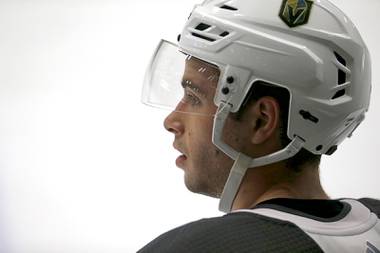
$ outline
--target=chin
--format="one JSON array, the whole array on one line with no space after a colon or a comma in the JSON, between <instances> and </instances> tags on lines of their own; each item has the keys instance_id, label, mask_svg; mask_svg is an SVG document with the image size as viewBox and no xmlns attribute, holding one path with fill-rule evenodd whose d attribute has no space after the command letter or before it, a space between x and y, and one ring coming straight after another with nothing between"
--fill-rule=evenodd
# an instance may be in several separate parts
<instances>
[{"instance_id":1,"label":"chin","mask_svg":"<svg viewBox=\"0 0 380 253\"><path fill-rule=\"evenodd\" d=\"M207 182L201 182L201 180L195 180L194 178L190 178L189 176L185 174L185 185L188 190L194 193L203 195L214 198L219 198L221 194L221 191L217 191L210 186Z\"/></svg>"}]
</instances>

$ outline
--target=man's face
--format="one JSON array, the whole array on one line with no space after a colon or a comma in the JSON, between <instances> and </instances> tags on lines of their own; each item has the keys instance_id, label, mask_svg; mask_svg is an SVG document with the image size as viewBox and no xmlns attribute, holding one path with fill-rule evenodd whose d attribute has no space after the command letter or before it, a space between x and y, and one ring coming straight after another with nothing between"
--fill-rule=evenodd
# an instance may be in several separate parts
<instances>
[{"instance_id":1,"label":"man's face","mask_svg":"<svg viewBox=\"0 0 380 253\"><path fill-rule=\"evenodd\" d=\"M164 122L165 128L170 132L176 137L172 146L183 154L177 158L176 165L184 170L185 174L185 184L190 191L216 197L220 196L232 165L233 161L212 144L212 132L214 115L217 109L213 101L220 72L218 68L192 57L186 61L185 69L182 81L182 85L184 89L184 95L182 101L178 103L175 111L168 115Z\"/></svg>"}]
</instances>

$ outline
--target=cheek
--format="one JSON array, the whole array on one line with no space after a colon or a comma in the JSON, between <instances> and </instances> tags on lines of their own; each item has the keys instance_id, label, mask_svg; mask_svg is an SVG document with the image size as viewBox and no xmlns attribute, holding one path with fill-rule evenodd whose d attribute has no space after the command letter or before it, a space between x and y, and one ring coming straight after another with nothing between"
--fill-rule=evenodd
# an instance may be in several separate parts
<instances>
[{"instance_id":1,"label":"cheek","mask_svg":"<svg viewBox=\"0 0 380 253\"><path fill-rule=\"evenodd\" d=\"M252 128L247 123L234 120L235 119L228 118L226 122L225 126L223 130L223 141L230 146L235 150L238 152L241 152L247 155L250 155L253 148L254 148L251 142L252 134Z\"/></svg>"},{"instance_id":2,"label":"cheek","mask_svg":"<svg viewBox=\"0 0 380 253\"><path fill-rule=\"evenodd\" d=\"M187 134L189 138L190 137L196 139L207 140L204 138L209 137L208 139L211 143L211 139L213 127L213 119L212 117L202 116L198 116L194 115L193 117L195 117L193 121L192 120L191 125Z\"/></svg>"},{"instance_id":3,"label":"cheek","mask_svg":"<svg viewBox=\"0 0 380 253\"><path fill-rule=\"evenodd\" d=\"M199 120L194 121L190 129L186 134L187 141L190 153L190 154L194 160L198 160L198 162L203 162L208 159L206 158L211 155L215 155L216 151L215 152L216 147L212 144L212 125L213 125L211 120Z\"/></svg>"}]
</instances>

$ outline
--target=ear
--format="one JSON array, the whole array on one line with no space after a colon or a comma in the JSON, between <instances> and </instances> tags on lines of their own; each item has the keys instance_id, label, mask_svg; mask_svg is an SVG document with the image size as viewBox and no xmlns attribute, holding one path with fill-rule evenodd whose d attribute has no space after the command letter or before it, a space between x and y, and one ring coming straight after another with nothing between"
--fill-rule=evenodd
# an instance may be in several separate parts
<instances>
[{"instance_id":1,"label":"ear","mask_svg":"<svg viewBox=\"0 0 380 253\"><path fill-rule=\"evenodd\" d=\"M280 112L279 103L272 97L266 96L261 98L251 106L253 106L252 111L253 115L252 116L253 132L251 139L253 144L261 144L270 139L273 135L277 133L276 129L277 130L279 126L280 118Z\"/></svg>"}]
</instances>

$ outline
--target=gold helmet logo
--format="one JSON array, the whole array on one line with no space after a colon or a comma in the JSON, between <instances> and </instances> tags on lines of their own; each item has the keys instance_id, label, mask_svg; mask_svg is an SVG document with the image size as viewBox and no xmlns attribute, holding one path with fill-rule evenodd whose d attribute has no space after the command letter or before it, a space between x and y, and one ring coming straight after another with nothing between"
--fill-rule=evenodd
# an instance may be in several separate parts
<instances>
[{"instance_id":1,"label":"gold helmet logo","mask_svg":"<svg viewBox=\"0 0 380 253\"><path fill-rule=\"evenodd\" d=\"M312 0L283 0L279 15L282 20L290 27L294 27L305 24L308 22L309 17L313 2Z\"/></svg>"}]
</instances>

